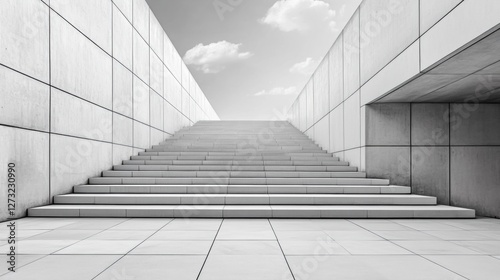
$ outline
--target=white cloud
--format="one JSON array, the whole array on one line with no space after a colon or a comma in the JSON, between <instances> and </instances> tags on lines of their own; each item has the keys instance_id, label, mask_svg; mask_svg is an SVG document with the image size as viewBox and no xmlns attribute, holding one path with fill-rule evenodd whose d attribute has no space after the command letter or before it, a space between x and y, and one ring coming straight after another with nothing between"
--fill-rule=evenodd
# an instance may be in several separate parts
<instances>
[{"instance_id":1,"label":"white cloud","mask_svg":"<svg viewBox=\"0 0 500 280\"><path fill-rule=\"evenodd\" d=\"M253 55L251 52L241 52L240 49L241 44L235 44L224 40L206 45L199 44L186 52L183 59L186 64L190 65L194 65L196 69L205 73L217 73L225 69L228 64L247 59Z\"/></svg>"},{"instance_id":2,"label":"white cloud","mask_svg":"<svg viewBox=\"0 0 500 280\"><path fill-rule=\"evenodd\" d=\"M291 95L296 93L297 92L296 87L292 87L294 86L286 88L282 87L276 87L270 90L263 90L254 94L254 96L263 96L267 95L276 96Z\"/></svg>"},{"instance_id":3,"label":"white cloud","mask_svg":"<svg viewBox=\"0 0 500 280\"><path fill-rule=\"evenodd\" d=\"M289 70L289 72L294 73L296 73L308 76L312 74L317 67L320 61L316 60L315 60L310 57L309 57L305 59L307 60L294 64Z\"/></svg>"},{"instance_id":4,"label":"white cloud","mask_svg":"<svg viewBox=\"0 0 500 280\"><path fill-rule=\"evenodd\" d=\"M320 0L279 0L269 9L266 16L259 21L261 22L270 25L286 32L295 31L322 30L326 27L333 31L336 30L336 23L334 20L336 14L335 10L331 9L329 4Z\"/></svg>"}]
</instances>

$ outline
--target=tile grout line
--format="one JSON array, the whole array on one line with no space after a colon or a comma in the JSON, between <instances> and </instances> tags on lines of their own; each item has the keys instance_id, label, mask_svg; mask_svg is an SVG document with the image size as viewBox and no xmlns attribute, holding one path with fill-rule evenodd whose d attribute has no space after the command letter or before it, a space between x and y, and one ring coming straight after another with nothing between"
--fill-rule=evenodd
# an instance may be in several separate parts
<instances>
[{"instance_id":1,"label":"tile grout line","mask_svg":"<svg viewBox=\"0 0 500 280\"><path fill-rule=\"evenodd\" d=\"M129 220L130 218L128 219L123 221L100 231L85 238L79 240L75 242L61 248L50 253L46 254L42 257L19 267L19 269L28 265L36 262L45 258L49 256L53 256L64 255L64 254L53 254L55 253L62 250L74 245L82 241L92 237L105 231L108 230L113 227L123 223ZM42 233L32 236L33 237L40 235L57 230L61 230L59 229L66 226L73 225L71 224L67 225L61 226L60 227L51 229L46 232ZM36 254L24 254L26 255L38 255ZM23 241L29 239L22 239ZM81 254L75 254L78 255L83 255ZM19 254L22 255L24 255L23 254Z\"/></svg>"},{"instance_id":2,"label":"tile grout line","mask_svg":"<svg viewBox=\"0 0 500 280\"><path fill-rule=\"evenodd\" d=\"M95 276L91 279L94 279L110 268L115 264L126 256L132 251L142 244L154 235L159 231L176 219L174 218L172 218L172 219L155 231L152 234L145 238L135 246L128 251L127 253L123 254L118 254L122 256L120 257L115 261L108 266ZM135 218L130 218L125 221L133 221L134 219Z\"/></svg>"},{"instance_id":3,"label":"tile grout line","mask_svg":"<svg viewBox=\"0 0 500 280\"><path fill-rule=\"evenodd\" d=\"M211 245L203 263L196 278L196 280L198 280L199 279L207 261L211 251L219 233L223 223L225 219L221 219L221 222L218 229L216 234Z\"/></svg>"},{"instance_id":4,"label":"tile grout line","mask_svg":"<svg viewBox=\"0 0 500 280\"><path fill-rule=\"evenodd\" d=\"M289 263L281 245L279 239L269 218L267 220L272 230L278 244L278 246L279 246L285 261L292 277L292 279L296 280L295 279L295 275L294 275Z\"/></svg>"}]
</instances>

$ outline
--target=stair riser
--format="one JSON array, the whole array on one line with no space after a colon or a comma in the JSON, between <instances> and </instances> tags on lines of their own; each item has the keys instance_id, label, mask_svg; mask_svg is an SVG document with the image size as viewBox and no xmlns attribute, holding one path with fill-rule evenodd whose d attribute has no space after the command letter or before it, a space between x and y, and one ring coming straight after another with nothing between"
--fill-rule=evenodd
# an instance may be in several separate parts
<instances>
[{"instance_id":1,"label":"stair riser","mask_svg":"<svg viewBox=\"0 0 500 280\"><path fill-rule=\"evenodd\" d=\"M103 177L151 177L158 178L169 177L184 178L188 177L211 178L366 178L366 173L360 172L263 172L241 171L234 171L230 172L220 171L103 171Z\"/></svg>"},{"instance_id":2,"label":"stair riser","mask_svg":"<svg viewBox=\"0 0 500 280\"><path fill-rule=\"evenodd\" d=\"M385 219L392 218L438 218L442 219L447 218L474 218L475 214L473 210L440 211L436 210L385 210L341 209L329 210L313 209L305 210L301 209L293 210L279 210L270 208L258 209L254 210L248 209L231 209L226 206L218 209L205 209L201 208L189 209L184 209L177 207L173 207L169 209L133 209L119 208L111 210L107 209L53 209L33 208L28 211L29 216L62 217L146 217L179 218L340 218L344 219L357 218L381 218Z\"/></svg>"},{"instance_id":3,"label":"stair riser","mask_svg":"<svg viewBox=\"0 0 500 280\"><path fill-rule=\"evenodd\" d=\"M153 185L157 184L168 185L188 184L203 185L284 185L388 185L389 181L385 179L346 178L228 178L173 178L125 178L105 177L89 178L89 184L114 184Z\"/></svg>"},{"instance_id":4,"label":"stair riser","mask_svg":"<svg viewBox=\"0 0 500 280\"><path fill-rule=\"evenodd\" d=\"M178 166L169 165L165 166L161 165L120 165L113 167L113 170L120 171L272 171L286 171L293 172L291 171L304 172L356 172L358 168L347 166L206 166L200 165L196 166L192 165Z\"/></svg>"},{"instance_id":5,"label":"stair riser","mask_svg":"<svg viewBox=\"0 0 500 280\"><path fill-rule=\"evenodd\" d=\"M389 186L291 186L285 185L275 186L261 185L263 186L248 185L246 186L238 185L218 186L190 185L132 185L81 185L74 188L74 193L96 193L127 194L133 193L138 194L411 194L411 187Z\"/></svg>"},{"instance_id":6,"label":"stair riser","mask_svg":"<svg viewBox=\"0 0 500 280\"><path fill-rule=\"evenodd\" d=\"M268 166L272 165L277 166L347 166L350 164L348 162L338 161L325 161L321 162L313 161L190 161L186 160L182 161L172 160L127 160L123 161L123 165L210 165L233 166Z\"/></svg>"}]
</instances>

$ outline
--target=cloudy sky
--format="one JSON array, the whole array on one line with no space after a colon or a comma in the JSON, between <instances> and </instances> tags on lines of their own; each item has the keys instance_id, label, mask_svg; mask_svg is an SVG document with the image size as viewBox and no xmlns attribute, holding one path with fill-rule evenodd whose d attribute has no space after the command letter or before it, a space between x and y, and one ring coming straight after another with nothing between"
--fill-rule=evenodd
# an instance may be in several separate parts
<instances>
[{"instance_id":1,"label":"cloudy sky","mask_svg":"<svg viewBox=\"0 0 500 280\"><path fill-rule=\"evenodd\" d=\"M319 62L329 49L361 1L360 0L146 0L210 101L221 119L281 119L309 78Z\"/></svg>"}]
</instances>

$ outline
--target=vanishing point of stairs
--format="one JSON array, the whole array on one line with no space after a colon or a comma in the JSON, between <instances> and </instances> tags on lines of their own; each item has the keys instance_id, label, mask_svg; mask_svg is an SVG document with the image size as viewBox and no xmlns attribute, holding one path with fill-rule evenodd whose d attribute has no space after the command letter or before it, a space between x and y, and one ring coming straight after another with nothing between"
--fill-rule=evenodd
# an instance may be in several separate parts
<instances>
[{"instance_id":1,"label":"vanishing point of stairs","mask_svg":"<svg viewBox=\"0 0 500 280\"><path fill-rule=\"evenodd\" d=\"M102 177L90 178L88 184L74 187L74 193L55 196L53 205L31 208L28 212L29 216L78 217L185 217L310 218L475 218L474 210L440 205L436 205L436 198L411 194L411 187L391 185L388 179L366 178L366 174L333 156L287 122L279 121L202 121L189 128L182 129L169 139L142 152L109 171L104 171Z\"/></svg>"}]
</instances>

